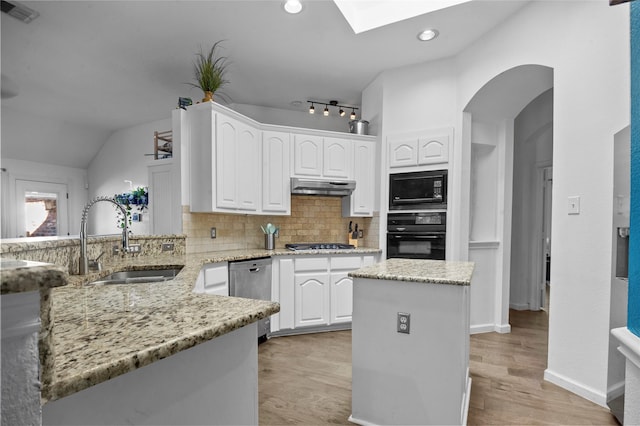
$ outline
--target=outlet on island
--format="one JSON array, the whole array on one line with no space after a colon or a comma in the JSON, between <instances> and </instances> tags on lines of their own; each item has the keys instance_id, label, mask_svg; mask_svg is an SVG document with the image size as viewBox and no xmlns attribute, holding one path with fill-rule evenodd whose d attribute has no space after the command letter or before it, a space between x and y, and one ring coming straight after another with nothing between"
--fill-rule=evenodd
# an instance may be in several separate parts
<instances>
[{"instance_id":1,"label":"outlet on island","mask_svg":"<svg viewBox=\"0 0 640 426\"><path fill-rule=\"evenodd\" d=\"M404 313L398 312L397 315L397 331L398 333L402 333L409 334L410 332L410 314L408 313Z\"/></svg>"},{"instance_id":2,"label":"outlet on island","mask_svg":"<svg viewBox=\"0 0 640 426\"><path fill-rule=\"evenodd\" d=\"M215 227L212 227L210 231L211 238L214 239L215 239L217 234L216 229Z\"/></svg>"}]
</instances>

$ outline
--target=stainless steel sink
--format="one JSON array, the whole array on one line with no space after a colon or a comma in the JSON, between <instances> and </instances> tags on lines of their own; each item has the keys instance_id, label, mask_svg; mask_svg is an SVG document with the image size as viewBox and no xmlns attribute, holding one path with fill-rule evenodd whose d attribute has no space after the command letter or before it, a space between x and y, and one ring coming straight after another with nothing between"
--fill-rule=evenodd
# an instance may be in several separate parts
<instances>
[{"instance_id":1,"label":"stainless steel sink","mask_svg":"<svg viewBox=\"0 0 640 426\"><path fill-rule=\"evenodd\" d=\"M89 285L99 285L122 284L147 283L152 282L159 282L171 280L179 273L182 268L172 268L170 269L158 269L146 270L122 271L113 273L108 276L96 281L89 283Z\"/></svg>"}]
</instances>

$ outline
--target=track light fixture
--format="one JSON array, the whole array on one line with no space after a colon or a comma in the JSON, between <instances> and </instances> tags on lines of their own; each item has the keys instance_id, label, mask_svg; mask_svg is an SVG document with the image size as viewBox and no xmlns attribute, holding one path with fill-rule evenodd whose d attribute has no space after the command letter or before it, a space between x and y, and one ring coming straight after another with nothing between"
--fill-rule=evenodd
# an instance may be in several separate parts
<instances>
[{"instance_id":1,"label":"track light fixture","mask_svg":"<svg viewBox=\"0 0 640 426\"><path fill-rule=\"evenodd\" d=\"M356 113L355 111L359 109L356 107L338 104L338 101L332 100L327 103L319 101L313 100L306 101L312 105L309 108L309 113L314 115L315 109L314 104L324 105L323 114L325 116L329 116L330 112L328 107L330 106L338 108L338 113L340 117L344 117L346 114L345 109L353 109L349 117L352 121L356 119Z\"/></svg>"}]
</instances>

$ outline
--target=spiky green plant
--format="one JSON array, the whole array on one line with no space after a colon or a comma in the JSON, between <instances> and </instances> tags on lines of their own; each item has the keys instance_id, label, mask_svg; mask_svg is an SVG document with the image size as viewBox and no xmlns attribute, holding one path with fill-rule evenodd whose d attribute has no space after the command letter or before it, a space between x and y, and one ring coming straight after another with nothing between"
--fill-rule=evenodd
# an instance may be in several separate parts
<instances>
[{"instance_id":1,"label":"spiky green plant","mask_svg":"<svg viewBox=\"0 0 640 426\"><path fill-rule=\"evenodd\" d=\"M201 46L200 52L196 54L196 59L194 63L194 71L196 83L188 83L193 86L199 88L205 92L209 91L213 93L229 82L225 77L228 64L228 58L224 56L219 56L218 53L222 40L213 44L210 50L205 54Z\"/></svg>"}]
</instances>

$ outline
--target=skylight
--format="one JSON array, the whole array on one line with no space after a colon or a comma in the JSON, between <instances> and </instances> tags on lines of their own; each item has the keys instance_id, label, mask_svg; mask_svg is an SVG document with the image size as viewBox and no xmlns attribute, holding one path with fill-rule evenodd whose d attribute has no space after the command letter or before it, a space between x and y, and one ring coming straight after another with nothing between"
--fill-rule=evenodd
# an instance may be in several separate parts
<instances>
[{"instance_id":1,"label":"skylight","mask_svg":"<svg viewBox=\"0 0 640 426\"><path fill-rule=\"evenodd\" d=\"M417 16L471 1L472 0L333 0L356 34L397 22Z\"/></svg>"}]
</instances>

